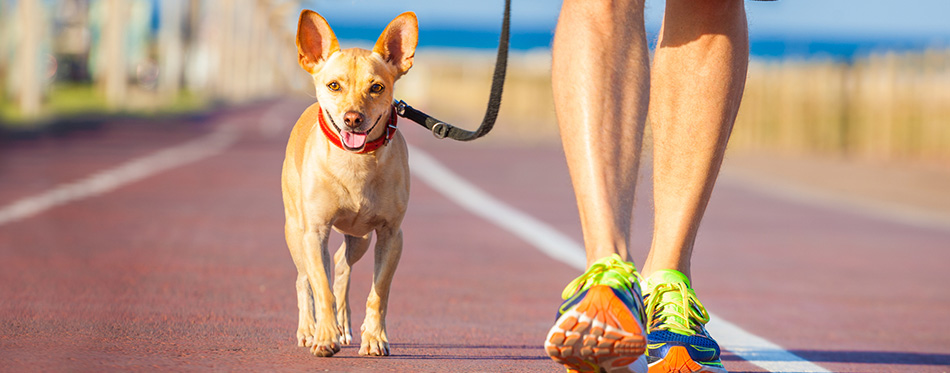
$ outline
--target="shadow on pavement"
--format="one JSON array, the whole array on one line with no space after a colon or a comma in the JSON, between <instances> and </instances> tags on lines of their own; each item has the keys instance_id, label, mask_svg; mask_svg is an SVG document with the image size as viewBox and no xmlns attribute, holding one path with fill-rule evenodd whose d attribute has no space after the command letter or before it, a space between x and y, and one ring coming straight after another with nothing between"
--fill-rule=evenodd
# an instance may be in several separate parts
<instances>
[{"instance_id":1,"label":"shadow on pavement","mask_svg":"<svg viewBox=\"0 0 950 373\"><path fill-rule=\"evenodd\" d=\"M396 343L390 345L395 354L385 357L385 359L428 360L494 360L521 361L550 360L540 345L476 345L454 344L428 344L406 343ZM414 349L443 350L458 350L451 353L438 353L420 354L406 353L406 351ZM488 350L509 351L523 350L525 354L501 354L484 352ZM361 356L337 356L333 358L352 358L356 359L365 358ZM344 348L360 348L356 346L344 346ZM472 350L486 350L482 352L472 352Z\"/></svg>"}]
</instances>

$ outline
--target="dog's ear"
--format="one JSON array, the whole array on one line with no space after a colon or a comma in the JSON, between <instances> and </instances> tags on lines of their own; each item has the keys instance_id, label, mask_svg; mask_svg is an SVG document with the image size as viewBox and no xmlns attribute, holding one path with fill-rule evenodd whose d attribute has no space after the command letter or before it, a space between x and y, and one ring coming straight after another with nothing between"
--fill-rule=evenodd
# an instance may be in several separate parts
<instances>
[{"instance_id":1,"label":"dog's ear","mask_svg":"<svg viewBox=\"0 0 950 373\"><path fill-rule=\"evenodd\" d=\"M340 50L338 41L330 27L325 19L314 11L308 10L303 10L300 15L296 39L296 43L298 51L298 61L301 67L309 73L313 74L319 70L330 55Z\"/></svg>"},{"instance_id":2,"label":"dog's ear","mask_svg":"<svg viewBox=\"0 0 950 373\"><path fill-rule=\"evenodd\" d=\"M373 51L381 55L388 62L396 67L400 76L404 74L412 67L414 55L418 40L418 23L416 15L412 12L407 12L400 15L393 20L382 33L374 46Z\"/></svg>"}]
</instances>

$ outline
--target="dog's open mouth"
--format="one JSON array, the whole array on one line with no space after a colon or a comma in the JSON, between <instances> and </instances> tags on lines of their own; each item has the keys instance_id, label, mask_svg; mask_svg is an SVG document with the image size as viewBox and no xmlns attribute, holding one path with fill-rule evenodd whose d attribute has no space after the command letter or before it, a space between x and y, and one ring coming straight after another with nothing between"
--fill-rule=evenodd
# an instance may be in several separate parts
<instances>
[{"instance_id":1,"label":"dog's open mouth","mask_svg":"<svg viewBox=\"0 0 950 373\"><path fill-rule=\"evenodd\" d=\"M339 137L340 143L344 149L349 151L358 152L364 149L368 143L369 134L376 128L380 121L381 115L372 126L364 131L359 131L350 127L340 128L329 111L325 111L326 116L329 120Z\"/></svg>"},{"instance_id":2,"label":"dog's open mouth","mask_svg":"<svg viewBox=\"0 0 950 373\"><path fill-rule=\"evenodd\" d=\"M368 132L355 132L348 130L341 130L340 133L340 137L343 144L348 150L359 150L363 148L366 144L368 136Z\"/></svg>"}]
</instances>

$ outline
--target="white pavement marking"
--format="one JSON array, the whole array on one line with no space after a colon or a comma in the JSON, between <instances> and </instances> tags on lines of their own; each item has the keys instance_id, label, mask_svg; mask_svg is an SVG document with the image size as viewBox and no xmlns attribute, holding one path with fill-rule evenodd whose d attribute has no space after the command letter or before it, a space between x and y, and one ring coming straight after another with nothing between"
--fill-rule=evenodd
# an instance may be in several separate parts
<instances>
[{"instance_id":1,"label":"white pavement marking","mask_svg":"<svg viewBox=\"0 0 950 373\"><path fill-rule=\"evenodd\" d=\"M557 230L525 213L518 210L493 197L455 174L419 148L410 146L410 169L414 175L449 199L476 215L506 230L534 246L547 255L580 271L586 270L586 256L582 246ZM737 326L714 315L710 315L710 321L706 327L715 337L722 347L749 362L772 372L803 372L830 373L830 371L803 359L760 337L743 330Z\"/></svg>"},{"instance_id":2,"label":"white pavement marking","mask_svg":"<svg viewBox=\"0 0 950 373\"><path fill-rule=\"evenodd\" d=\"M410 169L413 174L454 202L480 217L505 229L534 246L552 258L583 270L586 262L586 255L571 239L553 228L491 196L465 180L456 175L420 149L410 146Z\"/></svg>"},{"instance_id":3,"label":"white pavement marking","mask_svg":"<svg viewBox=\"0 0 950 373\"><path fill-rule=\"evenodd\" d=\"M725 320L710 314L710 320L706 327L709 332L720 343L721 347L750 362L771 372L831 373L830 371L797 356L785 350L781 347L759 336L752 334Z\"/></svg>"},{"instance_id":4,"label":"white pavement marking","mask_svg":"<svg viewBox=\"0 0 950 373\"><path fill-rule=\"evenodd\" d=\"M103 194L125 185L164 171L209 157L221 152L235 142L239 136L237 128L222 126L213 132L203 137L132 160L116 167L99 172L77 181L60 185L43 193L21 199L0 208L0 226L34 216L47 210L70 202Z\"/></svg>"},{"instance_id":5,"label":"white pavement marking","mask_svg":"<svg viewBox=\"0 0 950 373\"><path fill-rule=\"evenodd\" d=\"M290 132L296 121L296 117L302 112L300 109L303 105L299 102L295 100L285 100L273 105L262 114L259 121L258 129L261 136L269 139L282 137L285 138L289 137Z\"/></svg>"}]
</instances>

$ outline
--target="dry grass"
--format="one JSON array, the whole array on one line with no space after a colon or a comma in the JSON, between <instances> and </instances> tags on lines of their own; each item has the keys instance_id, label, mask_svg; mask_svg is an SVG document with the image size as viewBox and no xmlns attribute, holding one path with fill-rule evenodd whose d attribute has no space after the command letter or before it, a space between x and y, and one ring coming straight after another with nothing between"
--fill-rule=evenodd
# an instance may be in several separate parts
<instances>
[{"instance_id":1,"label":"dry grass","mask_svg":"<svg viewBox=\"0 0 950 373\"><path fill-rule=\"evenodd\" d=\"M476 128L485 112L490 88L495 56L491 53L448 51L442 52L424 51L417 54L413 69L398 85L396 97L440 119L468 129ZM557 132L550 78L550 56L548 52L525 53L521 52L510 56L501 109L493 133L485 140L494 141L544 142L557 141Z\"/></svg>"},{"instance_id":2,"label":"dry grass","mask_svg":"<svg viewBox=\"0 0 950 373\"><path fill-rule=\"evenodd\" d=\"M753 62L750 67L745 93L731 144L732 148L804 154L834 155L870 160L919 161L950 161L950 50L934 50L919 54L879 54L857 61L851 65L827 61Z\"/></svg>"},{"instance_id":3,"label":"dry grass","mask_svg":"<svg viewBox=\"0 0 950 373\"><path fill-rule=\"evenodd\" d=\"M931 50L923 53L898 55L893 53L873 55L848 64L824 60L765 62L753 60L750 66L744 97L730 146L733 150L842 157L880 161L904 161L943 163L950 161L950 50ZM488 95L494 58L490 53L438 52L419 52L414 69L400 85L397 97L442 119L473 129L484 113ZM523 141L557 141L557 131L550 82L550 55L544 52L512 54L501 112L493 138L503 137Z\"/></svg>"}]
</instances>

